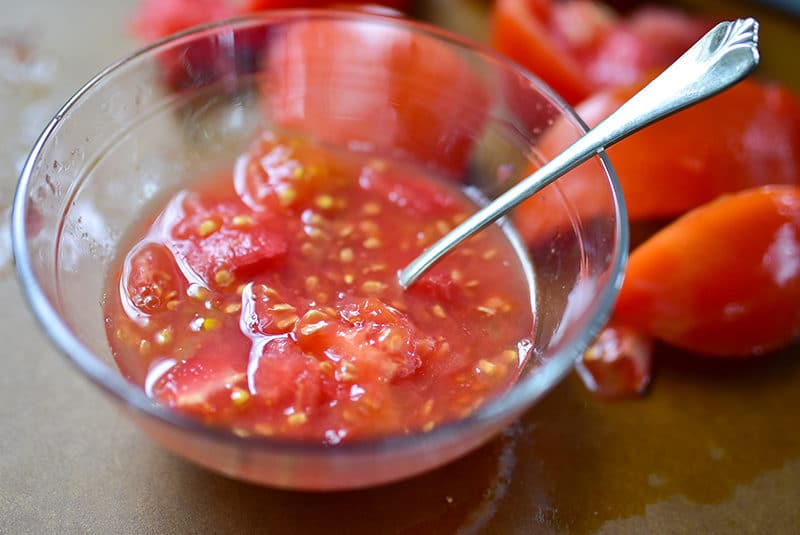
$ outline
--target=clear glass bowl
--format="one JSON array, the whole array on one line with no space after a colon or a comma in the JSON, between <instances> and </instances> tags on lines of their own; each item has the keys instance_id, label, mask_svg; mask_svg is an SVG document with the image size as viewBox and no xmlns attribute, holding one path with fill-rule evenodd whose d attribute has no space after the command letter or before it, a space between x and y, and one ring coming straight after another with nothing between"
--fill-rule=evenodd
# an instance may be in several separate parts
<instances>
[{"instance_id":1,"label":"clear glass bowl","mask_svg":"<svg viewBox=\"0 0 800 535\"><path fill-rule=\"evenodd\" d=\"M565 376L608 317L622 279L628 241L627 220L619 185L603 153L538 195L533 226L525 225L535 277L535 324L533 356L514 387L464 419L439 426L431 432L329 446L270 438L246 438L190 420L150 401L140 387L126 381L116 370L106 336L102 306L107 271L127 230L140 218L153 198L177 188L187 177L200 176L229 163L269 121L284 121L351 149L431 167L467 156L467 167L446 170L493 197L557 147L551 134L557 130L560 144L579 136L585 128L570 108L539 80L494 53L435 28L404 20L349 12L287 10L211 25L164 40L111 66L81 88L42 132L24 168L14 203L13 240L18 276L37 319L58 348L130 418L161 445L199 464L235 478L280 487L300 489L347 489L391 481L436 467L479 446L509 424ZM455 86L441 84L437 74L456 58L462 71ZM385 61L398 40L416 51L412 61ZM430 117L432 128L409 128L403 107L413 106L415 117ZM300 55L291 39L310 28L316 42ZM341 54L342 34L364 52ZM402 99L391 87L402 84Z\"/></svg>"}]
</instances>

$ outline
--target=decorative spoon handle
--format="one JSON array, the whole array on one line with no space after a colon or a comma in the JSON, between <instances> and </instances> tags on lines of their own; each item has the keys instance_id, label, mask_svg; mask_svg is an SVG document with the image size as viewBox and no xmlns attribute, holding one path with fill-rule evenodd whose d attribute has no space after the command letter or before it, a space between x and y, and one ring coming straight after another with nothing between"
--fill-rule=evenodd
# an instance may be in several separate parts
<instances>
[{"instance_id":1,"label":"decorative spoon handle","mask_svg":"<svg viewBox=\"0 0 800 535\"><path fill-rule=\"evenodd\" d=\"M488 226L517 205L577 166L618 141L663 118L710 97L737 83L749 74L759 63L757 20L747 18L718 24L661 74L604 120L535 172L511 188L447 234L399 272L399 282L405 289L443 256L468 237Z\"/></svg>"}]
</instances>

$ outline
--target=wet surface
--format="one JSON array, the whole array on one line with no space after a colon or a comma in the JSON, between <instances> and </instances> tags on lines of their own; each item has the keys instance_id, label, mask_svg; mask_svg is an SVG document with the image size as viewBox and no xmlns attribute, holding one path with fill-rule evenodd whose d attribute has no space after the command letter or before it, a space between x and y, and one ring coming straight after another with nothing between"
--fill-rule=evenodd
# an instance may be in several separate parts
<instances>
[{"instance_id":1,"label":"wet surface","mask_svg":"<svg viewBox=\"0 0 800 535\"><path fill-rule=\"evenodd\" d=\"M303 494L259 488L220 477L189 464L157 448L114 410L98 391L54 351L35 324L10 273L4 230L0 228L0 316L3 368L0 379L0 533L128 532L133 533L212 532L329 533L457 533L797 533L800 519L800 435L797 412L800 402L800 347L767 358L734 363L709 360L660 349L652 391L643 399L613 403L601 402L588 395L573 375L503 435L465 458L421 477L374 489L338 494ZM0 209L5 219L21 159L51 114L83 81L134 46L120 29L132 3L78 0L21 4L0 0L0 99ZM765 19L765 72L799 76L782 50L794 50L800 41L800 22L775 16ZM429 9L440 17L456 4L463 15L449 24L479 36L485 2L435 0ZM742 13L729 2L710 1L711 9ZM49 9L59 4L58 18ZM84 28L76 39L75 27Z\"/></svg>"}]
</instances>

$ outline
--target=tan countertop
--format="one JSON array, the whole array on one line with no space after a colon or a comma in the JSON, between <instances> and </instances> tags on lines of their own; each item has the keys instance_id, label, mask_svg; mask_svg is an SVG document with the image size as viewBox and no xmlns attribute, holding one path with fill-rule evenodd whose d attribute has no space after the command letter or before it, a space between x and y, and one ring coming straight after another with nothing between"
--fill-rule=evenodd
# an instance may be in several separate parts
<instances>
[{"instance_id":1,"label":"tan countertop","mask_svg":"<svg viewBox=\"0 0 800 535\"><path fill-rule=\"evenodd\" d=\"M733 366L693 362L690 358L662 350L654 388L645 399L612 404L600 403L587 394L572 376L505 434L470 456L430 474L393 485L351 493L307 494L271 490L238 483L196 467L161 450L116 412L101 394L53 349L31 317L5 256L7 228L0 227L0 336L3 342L0 382L0 533L324 533L426 532L579 533L697 533L702 532L797 533L800 528L800 438L797 411L800 406L800 360L797 346L767 361ZM132 0L0 1L0 209L5 220L20 159L50 115L84 80L135 46L122 30ZM431 10L441 13L442 7L474 1L440 1ZM27 39L30 49L18 46Z\"/></svg>"}]
</instances>

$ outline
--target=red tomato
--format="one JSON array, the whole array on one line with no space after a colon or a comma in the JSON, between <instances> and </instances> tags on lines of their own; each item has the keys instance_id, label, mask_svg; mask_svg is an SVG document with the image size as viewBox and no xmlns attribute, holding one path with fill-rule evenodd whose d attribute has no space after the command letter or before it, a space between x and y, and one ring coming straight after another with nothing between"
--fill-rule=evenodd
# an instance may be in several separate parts
<instances>
[{"instance_id":1,"label":"red tomato","mask_svg":"<svg viewBox=\"0 0 800 535\"><path fill-rule=\"evenodd\" d=\"M491 37L492 46L500 52L524 66L547 83L560 95L570 103L579 102L590 94L591 86L584 76L579 61L561 48L553 38L548 28L550 21L553 17L553 3L549 0L497 0L492 18Z\"/></svg>"},{"instance_id":2,"label":"red tomato","mask_svg":"<svg viewBox=\"0 0 800 535\"><path fill-rule=\"evenodd\" d=\"M466 63L434 38L376 25L350 25L334 28L319 21L293 26L272 42L262 87L268 114L279 125L302 132L310 132L322 141L352 148L364 146L378 153L400 156L411 155L417 163L423 163L451 175L461 175L473 145L473 134L480 131L488 112L488 94L480 79Z\"/></svg>"},{"instance_id":3,"label":"red tomato","mask_svg":"<svg viewBox=\"0 0 800 535\"><path fill-rule=\"evenodd\" d=\"M749 190L721 198L688 213L653 236L633 252L630 258L623 287L614 311L614 321L683 349L712 356L733 356L756 355L776 349L790 342L800 334L800 188L792 186L770 186Z\"/></svg>"},{"instance_id":4,"label":"red tomato","mask_svg":"<svg viewBox=\"0 0 800 535\"><path fill-rule=\"evenodd\" d=\"M235 287L238 276L249 274L252 270L265 267L284 257L288 250L287 229L278 219L253 214L237 199L224 198L219 200L206 198L201 194L184 194L177 197L165 212L166 216L159 221L161 228L172 226L171 230L163 230L164 234L170 236L170 246L179 260L187 278L194 283L199 277L204 285L215 288Z\"/></svg>"},{"instance_id":5,"label":"red tomato","mask_svg":"<svg viewBox=\"0 0 800 535\"><path fill-rule=\"evenodd\" d=\"M605 398L619 398L640 395L645 391L651 379L653 344L652 339L626 327L610 326L605 329L576 364L576 370L589 390Z\"/></svg>"},{"instance_id":6,"label":"red tomato","mask_svg":"<svg viewBox=\"0 0 800 535\"><path fill-rule=\"evenodd\" d=\"M541 78L571 104L576 104L590 95L593 90L631 82L654 69L663 68L676 59L710 28L709 24L678 12L662 8L643 8L622 20L602 3L584 0L557 2L550 0L498 0L495 5L491 33L491 42L496 49L522 65Z\"/></svg>"},{"instance_id":7,"label":"red tomato","mask_svg":"<svg viewBox=\"0 0 800 535\"><path fill-rule=\"evenodd\" d=\"M631 220L640 220L673 217L713 199L721 194L767 184L796 184L800 179L800 101L786 89L778 85L746 80L722 94L653 125L610 148L608 154L620 179ZM600 93L578 106L576 111L590 126L594 126L639 90L643 83ZM592 196L587 196L587 207Z\"/></svg>"},{"instance_id":8,"label":"red tomato","mask_svg":"<svg viewBox=\"0 0 800 535\"><path fill-rule=\"evenodd\" d=\"M240 13L235 2L228 0L143 0L131 20L131 27L136 36L145 41L151 41L159 39L188 28L216 20L232 17Z\"/></svg>"}]
</instances>

